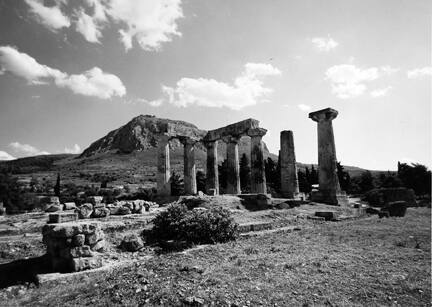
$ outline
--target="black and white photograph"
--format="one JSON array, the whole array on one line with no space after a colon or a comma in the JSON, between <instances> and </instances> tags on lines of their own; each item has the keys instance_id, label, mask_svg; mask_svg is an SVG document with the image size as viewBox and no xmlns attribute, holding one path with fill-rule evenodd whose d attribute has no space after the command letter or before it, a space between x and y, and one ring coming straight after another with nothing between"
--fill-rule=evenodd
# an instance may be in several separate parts
<instances>
[{"instance_id":1,"label":"black and white photograph","mask_svg":"<svg viewBox=\"0 0 432 307\"><path fill-rule=\"evenodd\" d=\"M431 306L432 28L432 0L0 0L0 306L215 306L238 307L261 306Z\"/></svg>"}]
</instances>

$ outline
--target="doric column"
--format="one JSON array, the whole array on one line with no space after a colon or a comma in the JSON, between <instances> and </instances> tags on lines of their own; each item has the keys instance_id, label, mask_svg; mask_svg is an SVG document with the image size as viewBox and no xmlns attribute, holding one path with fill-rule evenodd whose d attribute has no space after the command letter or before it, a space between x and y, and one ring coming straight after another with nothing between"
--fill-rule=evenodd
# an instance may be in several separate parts
<instances>
[{"instance_id":1,"label":"doric column","mask_svg":"<svg viewBox=\"0 0 432 307\"><path fill-rule=\"evenodd\" d=\"M219 189L218 166L218 156L217 149L218 141L213 141L209 142L204 143L206 147L207 151L207 159L206 166L207 164L206 183L206 190L207 194L211 194L209 190L214 190L216 195L220 194L219 193Z\"/></svg>"},{"instance_id":2,"label":"doric column","mask_svg":"<svg viewBox=\"0 0 432 307\"><path fill-rule=\"evenodd\" d=\"M241 137L231 136L226 138L227 146L227 191L226 189L227 194L241 194L239 162L238 143Z\"/></svg>"},{"instance_id":3,"label":"doric column","mask_svg":"<svg viewBox=\"0 0 432 307\"><path fill-rule=\"evenodd\" d=\"M339 204L336 195L341 192L337 175L337 162L332 120L337 117L338 113L335 109L327 108L309 114L309 118L318 123L318 157L319 179L319 187L320 197L323 202L331 204Z\"/></svg>"},{"instance_id":4,"label":"doric column","mask_svg":"<svg viewBox=\"0 0 432 307\"><path fill-rule=\"evenodd\" d=\"M280 167L281 189L281 193L283 197L290 198L294 198L298 195L299 191L297 170L294 144L293 133L292 131L281 131L280 136Z\"/></svg>"},{"instance_id":5,"label":"doric column","mask_svg":"<svg viewBox=\"0 0 432 307\"><path fill-rule=\"evenodd\" d=\"M164 135L160 137L158 145L158 150L157 173L157 191L158 195L171 195L171 188L170 184L171 184L170 180L171 176L170 169L169 141L169 136Z\"/></svg>"},{"instance_id":6,"label":"doric column","mask_svg":"<svg viewBox=\"0 0 432 307\"><path fill-rule=\"evenodd\" d=\"M184 137L185 138L180 138L180 140L184 146L184 190L186 195L193 195L197 193L196 177L195 154L195 145L196 141L190 138Z\"/></svg>"},{"instance_id":7,"label":"doric column","mask_svg":"<svg viewBox=\"0 0 432 307\"><path fill-rule=\"evenodd\" d=\"M264 161L264 150L262 141L262 137L266 134L267 130L262 128L257 128L253 129L249 129L248 134L251 138L251 193L266 193L267 190L266 187L265 166Z\"/></svg>"}]
</instances>

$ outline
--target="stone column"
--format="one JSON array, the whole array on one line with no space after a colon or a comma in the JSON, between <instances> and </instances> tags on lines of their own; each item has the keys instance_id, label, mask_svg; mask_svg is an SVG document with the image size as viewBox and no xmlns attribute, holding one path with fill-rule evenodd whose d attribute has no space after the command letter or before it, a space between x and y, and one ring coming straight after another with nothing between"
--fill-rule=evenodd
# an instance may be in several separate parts
<instances>
[{"instance_id":1,"label":"stone column","mask_svg":"<svg viewBox=\"0 0 432 307\"><path fill-rule=\"evenodd\" d=\"M210 190L214 190L214 194L219 195L218 160L218 156L217 149L218 141L212 141L210 142L206 142L204 143L206 147L207 151L207 159L206 166L207 164L206 183L206 190L207 194L211 195Z\"/></svg>"},{"instance_id":2,"label":"stone column","mask_svg":"<svg viewBox=\"0 0 432 307\"><path fill-rule=\"evenodd\" d=\"M338 204L337 195L341 192L337 174L337 162L332 120L337 117L338 113L335 109L327 108L309 114L309 118L318 123L318 158L319 180L319 193L318 197L322 202L332 204Z\"/></svg>"},{"instance_id":3,"label":"stone column","mask_svg":"<svg viewBox=\"0 0 432 307\"><path fill-rule=\"evenodd\" d=\"M283 197L288 198L295 198L299 193L298 177L297 172L295 152L293 135L293 131L281 131L280 136L280 167L281 189L281 193Z\"/></svg>"},{"instance_id":4,"label":"stone column","mask_svg":"<svg viewBox=\"0 0 432 307\"><path fill-rule=\"evenodd\" d=\"M158 150L157 173L157 194L164 196L171 195L171 180L170 182L171 177L170 166L169 143L169 136L163 135L160 139L158 145Z\"/></svg>"},{"instance_id":5,"label":"stone column","mask_svg":"<svg viewBox=\"0 0 432 307\"><path fill-rule=\"evenodd\" d=\"M239 157L238 148L238 144L240 137L235 137L231 136L226 138L227 146L227 188L226 190L227 194L241 194L240 180Z\"/></svg>"},{"instance_id":6,"label":"stone column","mask_svg":"<svg viewBox=\"0 0 432 307\"><path fill-rule=\"evenodd\" d=\"M253 129L249 129L248 134L251 138L251 193L266 193L266 179L265 174L264 153L263 155L264 150L262 141L262 137L266 134L267 130L260 128Z\"/></svg>"},{"instance_id":7,"label":"stone column","mask_svg":"<svg viewBox=\"0 0 432 307\"><path fill-rule=\"evenodd\" d=\"M189 138L180 139L184 146L184 188L186 195L195 195L197 192L196 177L195 154L195 141Z\"/></svg>"}]
</instances>

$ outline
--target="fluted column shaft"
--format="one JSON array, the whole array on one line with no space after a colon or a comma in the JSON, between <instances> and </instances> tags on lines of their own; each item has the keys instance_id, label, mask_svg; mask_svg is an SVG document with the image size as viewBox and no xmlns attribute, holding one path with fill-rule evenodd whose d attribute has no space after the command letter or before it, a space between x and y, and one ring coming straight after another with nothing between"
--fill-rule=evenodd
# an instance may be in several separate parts
<instances>
[{"instance_id":1,"label":"fluted column shaft","mask_svg":"<svg viewBox=\"0 0 432 307\"><path fill-rule=\"evenodd\" d=\"M214 190L216 195L220 194L219 193L219 189L218 166L218 156L217 149L218 141L214 141L210 142L206 142L205 144L207 151L207 159L206 163L207 167L206 182L206 190L207 194L210 194L210 190Z\"/></svg>"},{"instance_id":2,"label":"fluted column shaft","mask_svg":"<svg viewBox=\"0 0 432 307\"><path fill-rule=\"evenodd\" d=\"M171 194L171 180L170 182L171 176L170 166L169 143L169 136L162 136L159 141L158 146L157 174L157 191L158 195L166 196Z\"/></svg>"},{"instance_id":3,"label":"fluted column shaft","mask_svg":"<svg viewBox=\"0 0 432 307\"><path fill-rule=\"evenodd\" d=\"M251 129L247 133L251 138L251 193L266 193L267 190L266 185L265 169L264 158L264 147L262 142L262 138L266 133L267 130L261 128Z\"/></svg>"},{"instance_id":4,"label":"fluted column shaft","mask_svg":"<svg viewBox=\"0 0 432 307\"><path fill-rule=\"evenodd\" d=\"M228 167L227 174L227 188L226 190L227 194L241 194L240 180L239 157L238 149L238 145L239 137L228 137L227 140L227 169Z\"/></svg>"}]
</instances>

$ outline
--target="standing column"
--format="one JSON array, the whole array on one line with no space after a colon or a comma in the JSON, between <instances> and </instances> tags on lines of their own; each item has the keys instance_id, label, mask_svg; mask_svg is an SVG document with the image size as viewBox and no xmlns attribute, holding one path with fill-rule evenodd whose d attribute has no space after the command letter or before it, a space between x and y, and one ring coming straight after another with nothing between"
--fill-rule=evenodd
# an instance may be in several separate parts
<instances>
[{"instance_id":1,"label":"standing column","mask_svg":"<svg viewBox=\"0 0 432 307\"><path fill-rule=\"evenodd\" d=\"M281 193L283 197L290 198L295 198L299 194L298 177L297 172L295 152L293 135L293 131L281 131L280 136L280 163Z\"/></svg>"},{"instance_id":2,"label":"standing column","mask_svg":"<svg viewBox=\"0 0 432 307\"><path fill-rule=\"evenodd\" d=\"M267 130L260 128L253 129L249 129L248 134L251 138L251 193L266 193L266 179L265 174L264 153L263 155L264 150L262 141L262 137L266 134Z\"/></svg>"},{"instance_id":3,"label":"standing column","mask_svg":"<svg viewBox=\"0 0 432 307\"><path fill-rule=\"evenodd\" d=\"M332 120L337 117L338 113L335 109L327 108L309 114L309 118L318 123L318 157L319 179L319 197L323 203L338 204L337 195L341 192L337 175L337 163L335 145L333 129L332 124Z\"/></svg>"},{"instance_id":4,"label":"standing column","mask_svg":"<svg viewBox=\"0 0 432 307\"><path fill-rule=\"evenodd\" d=\"M170 187L171 181L170 165L169 144L169 136L163 135L160 139L158 145L158 150L157 173L157 191L158 195L165 195L163 196L171 195L171 185Z\"/></svg>"},{"instance_id":5,"label":"standing column","mask_svg":"<svg viewBox=\"0 0 432 307\"><path fill-rule=\"evenodd\" d=\"M239 161L238 144L240 137L235 137L231 136L227 138L227 169L228 167L227 174L227 188L226 190L227 194L241 194L240 179Z\"/></svg>"},{"instance_id":6,"label":"standing column","mask_svg":"<svg viewBox=\"0 0 432 307\"><path fill-rule=\"evenodd\" d=\"M180 140L184 146L184 188L186 195L195 195L197 192L196 177L195 154L195 141L190 138L181 138Z\"/></svg>"},{"instance_id":7,"label":"standing column","mask_svg":"<svg viewBox=\"0 0 432 307\"><path fill-rule=\"evenodd\" d=\"M218 162L218 158L217 149L218 141L213 141L209 142L204 142L207 150L207 161L206 166L207 164L206 183L206 190L207 194L212 195L210 190L213 190L215 195L219 194Z\"/></svg>"}]
</instances>

